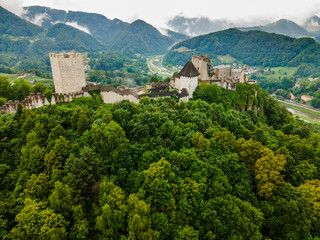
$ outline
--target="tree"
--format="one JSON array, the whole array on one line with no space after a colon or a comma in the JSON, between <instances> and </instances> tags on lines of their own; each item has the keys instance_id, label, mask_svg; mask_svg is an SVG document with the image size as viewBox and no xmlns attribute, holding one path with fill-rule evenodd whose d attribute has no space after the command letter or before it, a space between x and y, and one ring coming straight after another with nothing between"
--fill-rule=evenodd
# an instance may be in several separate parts
<instances>
[{"instance_id":1,"label":"tree","mask_svg":"<svg viewBox=\"0 0 320 240\"><path fill-rule=\"evenodd\" d=\"M206 233L212 231L216 238L217 239L262 239L262 234L259 232L263 222L263 214L256 208L249 203L250 202L242 201L235 197L230 195L226 195L226 196L214 198L207 201L205 205L204 210L201 214L202 220L202 225Z\"/></svg>"},{"instance_id":2,"label":"tree","mask_svg":"<svg viewBox=\"0 0 320 240\"><path fill-rule=\"evenodd\" d=\"M122 189L110 182L104 181L100 184L99 199L99 204L101 208L99 216L96 219L96 229L100 230L102 238L115 239L120 239L126 235L126 223L128 207L126 203L126 198Z\"/></svg>"},{"instance_id":3,"label":"tree","mask_svg":"<svg viewBox=\"0 0 320 240\"><path fill-rule=\"evenodd\" d=\"M34 174L32 175L31 176L27 183L26 190L25 188L24 192L26 195L27 196L34 199L46 200L48 196L50 186L48 177L46 174L42 173L41 172L38 176Z\"/></svg>"},{"instance_id":4,"label":"tree","mask_svg":"<svg viewBox=\"0 0 320 240\"><path fill-rule=\"evenodd\" d=\"M2 97L0 97L0 107L7 103L8 100L6 98Z\"/></svg>"},{"instance_id":5,"label":"tree","mask_svg":"<svg viewBox=\"0 0 320 240\"><path fill-rule=\"evenodd\" d=\"M242 160L251 171L252 172L254 172L255 166L256 161L260 158L262 157L262 151L260 151L264 148L263 145L259 142L255 141L251 139L250 140L246 140L242 138L241 138L237 140L236 145L236 152L238 153L239 159L241 162Z\"/></svg>"},{"instance_id":6,"label":"tree","mask_svg":"<svg viewBox=\"0 0 320 240\"><path fill-rule=\"evenodd\" d=\"M259 207L263 213L265 220L263 224L263 232L265 236L275 240L288 239L296 240L305 239L310 235L311 221L310 209L309 209L307 201L301 196L301 192L296 188L292 187L289 183L281 186L275 194L269 199L264 201L259 201Z\"/></svg>"},{"instance_id":7,"label":"tree","mask_svg":"<svg viewBox=\"0 0 320 240\"><path fill-rule=\"evenodd\" d=\"M66 228L68 224L63 217L59 214L54 213L52 210L45 208L44 204L41 202L38 203L32 200L27 198L25 201L25 205L21 212L16 215L17 226L13 228L10 234L13 238L20 239L66 239L67 235Z\"/></svg>"},{"instance_id":8,"label":"tree","mask_svg":"<svg viewBox=\"0 0 320 240\"><path fill-rule=\"evenodd\" d=\"M25 80L21 78L22 79L15 80L12 87L13 89L13 99L16 100L22 100L29 96L32 91L33 91L33 87Z\"/></svg>"},{"instance_id":9,"label":"tree","mask_svg":"<svg viewBox=\"0 0 320 240\"><path fill-rule=\"evenodd\" d=\"M34 87L34 91L35 93L39 93L44 94L47 89L47 85L46 87L43 83L36 83Z\"/></svg>"},{"instance_id":10,"label":"tree","mask_svg":"<svg viewBox=\"0 0 320 240\"><path fill-rule=\"evenodd\" d=\"M319 236L320 234L320 225L319 221L320 217L320 182L319 178L314 180L308 180L303 184L299 186L300 191L301 189L302 195L306 200L307 201L312 212L312 221L313 229L312 227L313 233L314 235Z\"/></svg>"},{"instance_id":11,"label":"tree","mask_svg":"<svg viewBox=\"0 0 320 240\"><path fill-rule=\"evenodd\" d=\"M67 161L64 169L66 177L64 178L64 182L71 187L73 195L72 195L75 204L83 203L82 205L91 203L88 201L83 201L86 199L90 199L91 194L93 194L93 189L94 185L98 182L100 175L100 167L99 161L96 157L94 152L88 147L84 147L80 153L80 159L71 154Z\"/></svg>"},{"instance_id":12,"label":"tree","mask_svg":"<svg viewBox=\"0 0 320 240\"><path fill-rule=\"evenodd\" d=\"M0 76L0 97L8 99L12 99L12 88L8 79L8 78Z\"/></svg>"},{"instance_id":13,"label":"tree","mask_svg":"<svg viewBox=\"0 0 320 240\"><path fill-rule=\"evenodd\" d=\"M110 156L112 152L113 151L122 147L127 143L127 140L125 136L125 132L123 130L116 122L112 121L108 124L102 123L101 125L95 124L94 123L90 131L91 141L94 148L103 156Z\"/></svg>"},{"instance_id":14,"label":"tree","mask_svg":"<svg viewBox=\"0 0 320 240\"><path fill-rule=\"evenodd\" d=\"M203 134L199 132L197 132L193 135L192 139L192 143L196 150L196 151L199 155L200 156L208 156L210 148L210 141L208 139L204 138Z\"/></svg>"},{"instance_id":15,"label":"tree","mask_svg":"<svg viewBox=\"0 0 320 240\"><path fill-rule=\"evenodd\" d=\"M24 167L26 169L31 173L37 174L41 173L44 167L44 161L45 153L45 149L40 147L37 145L36 145L30 149L29 150L27 146L21 150L22 154L21 161L21 163Z\"/></svg>"},{"instance_id":16,"label":"tree","mask_svg":"<svg viewBox=\"0 0 320 240\"><path fill-rule=\"evenodd\" d=\"M156 83L161 82L160 78L159 77L154 75L154 76L151 77L149 82L152 83Z\"/></svg>"},{"instance_id":17,"label":"tree","mask_svg":"<svg viewBox=\"0 0 320 240\"><path fill-rule=\"evenodd\" d=\"M59 213L63 215L67 220L71 219L73 200L74 200L72 196L72 189L66 184L60 183L62 182L57 181L54 185L54 189L50 196L48 198L50 206L56 213Z\"/></svg>"},{"instance_id":18,"label":"tree","mask_svg":"<svg viewBox=\"0 0 320 240\"><path fill-rule=\"evenodd\" d=\"M278 188L280 186L284 184L283 175L280 174L284 169L286 162L284 155L275 155L270 149L265 149L262 153L262 158L258 159L255 165L255 171L254 171L256 183L257 184L258 192L259 197L266 198L266 199L270 198L273 194Z\"/></svg>"},{"instance_id":19,"label":"tree","mask_svg":"<svg viewBox=\"0 0 320 240\"><path fill-rule=\"evenodd\" d=\"M152 221L150 205L146 204L143 200L139 200L136 195L132 194L131 194L128 199L128 205L129 209L128 216L128 225L129 239L135 240L138 239L150 239L154 240L159 239L160 233L152 229L151 226Z\"/></svg>"},{"instance_id":20,"label":"tree","mask_svg":"<svg viewBox=\"0 0 320 240\"><path fill-rule=\"evenodd\" d=\"M185 225L187 226L182 227L180 226L177 230L175 235L174 240L198 240L199 238L199 232L196 230L191 226Z\"/></svg>"}]
</instances>

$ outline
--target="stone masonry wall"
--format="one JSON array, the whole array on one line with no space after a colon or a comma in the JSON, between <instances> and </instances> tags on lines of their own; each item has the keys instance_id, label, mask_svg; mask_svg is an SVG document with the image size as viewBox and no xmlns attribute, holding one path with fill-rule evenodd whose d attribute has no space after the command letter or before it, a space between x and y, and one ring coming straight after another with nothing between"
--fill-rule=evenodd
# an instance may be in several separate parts
<instances>
[{"instance_id":1,"label":"stone masonry wall","mask_svg":"<svg viewBox=\"0 0 320 240\"><path fill-rule=\"evenodd\" d=\"M88 94L82 91L80 92L71 93L67 94L63 94L53 93L52 95L51 102L48 101L44 95L40 94L35 94L33 93L29 96L23 100L21 101L22 107L28 109L38 108L46 105L59 103L63 102L68 103L66 102L70 102L75 98L76 98L88 96ZM20 102L20 101L16 100L16 101L9 100L5 105L0 108L0 112L5 113L15 113L17 109L17 107Z\"/></svg>"},{"instance_id":2,"label":"stone masonry wall","mask_svg":"<svg viewBox=\"0 0 320 240\"><path fill-rule=\"evenodd\" d=\"M52 71L53 79L56 93L60 93L64 94L67 93L78 92L82 90L82 88L86 86L83 57L81 53L70 52L65 54L63 53L58 54L52 53L49 54Z\"/></svg>"}]
</instances>

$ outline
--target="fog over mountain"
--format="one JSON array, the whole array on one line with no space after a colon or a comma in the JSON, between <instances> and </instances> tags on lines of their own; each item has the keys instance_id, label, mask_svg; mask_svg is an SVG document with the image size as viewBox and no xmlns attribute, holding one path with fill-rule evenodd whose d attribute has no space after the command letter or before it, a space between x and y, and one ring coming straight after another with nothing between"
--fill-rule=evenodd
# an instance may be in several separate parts
<instances>
[{"instance_id":1,"label":"fog over mountain","mask_svg":"<svg viewBox=\"0 0 320 240\"><path fill-rule=\"evenodd\" d=\"M304 24L300 25L293 21L286 19L281 19L274 22L267 22L266 20L258 19L254 21L247 21L231 22L226 19L216 20L212 20L207 17L192 18L188 18L182 15L178 15L167 21L168 27L177 32L189 35L190 36L195 36L223 30L230 28L237 28L243 31L256 30L264 31L271 33L275 33L297 38L298 37L315 37L319 36L320 26L320 18L317 16L313 16L305 20Z\"/></svg>"},{"instance_id":2,"label":"fog over mountain","mask_svg":"<svg viewBox=\"0 0 320 240\"><path fill-rule=\"evenodd\" d=\"M315 15L307 19L305 23L304 22L303 26L307 31L312 32L319 32L320 30L320 18L317 16Z\"/></svg>"}]
</instances>

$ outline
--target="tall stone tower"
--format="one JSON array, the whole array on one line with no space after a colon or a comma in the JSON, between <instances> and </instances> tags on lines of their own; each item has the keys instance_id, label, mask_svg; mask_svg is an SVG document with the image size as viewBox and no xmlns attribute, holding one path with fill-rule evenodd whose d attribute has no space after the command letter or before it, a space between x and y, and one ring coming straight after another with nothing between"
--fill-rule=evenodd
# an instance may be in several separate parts
<instances>
[{"instance_id":1,"label":"tall stone tower","mask_svg":"<svg viewBox=\"0 0 320 240\"><path fill-rule=\"evenodd\" d=\"M208 73L211 68L211 60L209 56L207 55L196 55L192 56L192 62L193 64L200 74L199 78L202 80L206 80L210 78Z\"/></svg>"},{"instance_id":2,"label":"tall stone tower","mask_svg":"<svg viewBox=\"0 0 320 240\"><path fill-rule=\"evenodd\" d=\"M78 92L82 90L82 88L86 86L83 57L81 53L70 52L68 53L62 53L58 54L52 53L49 54L54 84L56 93L67 93Z\"/></svg>"}]
</instances>

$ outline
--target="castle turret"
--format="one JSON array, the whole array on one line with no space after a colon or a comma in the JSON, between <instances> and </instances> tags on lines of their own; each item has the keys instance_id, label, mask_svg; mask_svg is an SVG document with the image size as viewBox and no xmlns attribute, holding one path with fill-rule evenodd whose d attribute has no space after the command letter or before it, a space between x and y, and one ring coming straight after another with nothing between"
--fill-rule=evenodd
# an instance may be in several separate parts
<instances>
[{"instance_id":1,"label":"castle turret","mask_svg":"<svg viewBox=\"0 0 320 240\"><path fill-rule=\"evenodd\" d=\"M83 57L81 53L69 52L71 53L63 53L57 54L53 53L49 53L52 72L53 79L56 93L67 93L80 92L86 85Z\"/></svg>"},{"instance_id":2,"label":"castle turret","mask_svg":"<svg viewBox=\"0 0 320 240\"><path fill-rule=\"evenodd\" d=\"M180 91L182 91L182 89L186 89L188 91L190 99L191 97L192 99L193 93L198 85L198 77L200 74L191 61L188 61L187 63L180 72L177 76L174 81L174 88L176 88Z\"/></svg>"}]
</instances>

